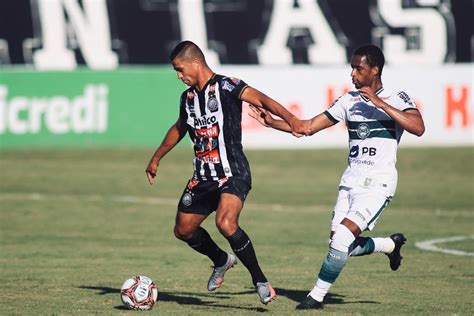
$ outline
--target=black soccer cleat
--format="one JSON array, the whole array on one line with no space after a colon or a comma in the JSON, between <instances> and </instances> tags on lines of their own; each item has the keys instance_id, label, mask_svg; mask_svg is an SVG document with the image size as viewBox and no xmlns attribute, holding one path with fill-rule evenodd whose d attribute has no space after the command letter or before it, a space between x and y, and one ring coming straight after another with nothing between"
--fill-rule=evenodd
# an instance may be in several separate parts
<instances>
[{"instance_id":1,"label":"black soccer cleat","mask_svg":"<svg viewBox=\"0 0 474 316\"><path fill-rule=\"evenodd\" d=\"M317 309L323 309L323 305L322 302L320 302L314 299L310 296L308 295L303 301L296 306L297 311L298 310Z\"/></svg>"},{"instance_id":2,"label":"black soccer cleat","mask_svg":"<svg viewBox=\"0 0 474 316\"><path fill-rule=\"evenodd\" d=\"M400 253L401 248L405 243L406 239L402 233L391 234L390 238L394 241L395 245L393 252L387 255L390 261L390 266L393 271L397 270L401 264L402 257Z\"/></svg>"}]
</instances>

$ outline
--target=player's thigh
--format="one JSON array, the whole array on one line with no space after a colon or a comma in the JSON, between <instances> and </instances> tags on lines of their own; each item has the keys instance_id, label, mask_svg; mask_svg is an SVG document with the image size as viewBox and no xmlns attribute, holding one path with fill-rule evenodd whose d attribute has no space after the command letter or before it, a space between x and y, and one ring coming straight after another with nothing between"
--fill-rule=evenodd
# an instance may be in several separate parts
<instances>
[{"instance_id":1,"label":"player's thigh","mask_svg":"<svg viewBox=\"0 0 474 316\"><path fill-rule=\"evenodd\" d=\"M359 189L352 189L350 192L350 205L348 215L345 217L358 225L361 231L368 230L373 230L374 227L391 200L391 198L381 193L368 189L363 188Z\"/></svg>"},{"instance_id":2,"label":"player's thigh","mask_svg":"<svg viewBox=\"0 0 474 316\"><path fill-rule=\"evenodd\" d=\"M347 216L349 209L349 188L341 187L339 189L337 200L332 214L331 229L332 232L335 232L337 228L343 219Z\"/></svg>"},{"instance_id":3,"label":"player's thigh","mask_svg":"<svg viewBox=\"0 0 474 316\"><path fill-rule=\"evenodd\" d=\"M236 226L245 200L251 188L250 183L247 181L235 178L229 178L229 180L222 186L220 198L216 213L216 224L220 230L233 230Z\"/></svg>"}]
</instances>

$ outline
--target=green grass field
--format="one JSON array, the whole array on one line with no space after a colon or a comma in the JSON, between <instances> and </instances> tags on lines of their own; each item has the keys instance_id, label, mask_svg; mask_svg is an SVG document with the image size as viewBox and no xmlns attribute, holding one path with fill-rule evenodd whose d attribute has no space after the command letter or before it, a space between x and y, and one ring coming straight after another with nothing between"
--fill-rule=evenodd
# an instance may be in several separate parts
<instances>
[{"instance_id":1,"label":"green grass field","mask_svg":"<svg viewBox=\"0 0 474 316\"><path fill-rule=\"evenodd\" d=\"M278 300L267 306L261 305L251 285L250 277L242 264L228 272L223 288L214 293L208 293L206 288L211 262L174 237L172 232L177 201L191 172L191 152L187 150L172 151L162 162L156 183L152 186L147 185L144 169L154 149L0 151L0 314L34 315L39 314L110 314L133 313L122 308L118 292L123 281L134 274L144 274L154 279L159 288L159 300L154 309L146 314L176 315L247 314L298 315L312 312L297 312L293 309L312 287L321 263L327 252L327 241L331 211L337 192L337 184L346 164L346 150L285 151L247 151L253 174L253 187L239 222L252 238L263 269L277 291ZM474 257L454 255L417 249L415 242L457 236L472 236L467 240L439 244L440 247L474 253L474 147L461 148L423 149L400 148L399 153L399 182L397 194L370 236L385 236L398 231L406 234L408 241L403 250L404 259L398 272L392 272L384 255L351 258L327 298L324 313L338 315L472 315L474 311ZM205 226L225 250L230 250L226 240L218 235L211 215Z\"/></svg>"}]
</instances>

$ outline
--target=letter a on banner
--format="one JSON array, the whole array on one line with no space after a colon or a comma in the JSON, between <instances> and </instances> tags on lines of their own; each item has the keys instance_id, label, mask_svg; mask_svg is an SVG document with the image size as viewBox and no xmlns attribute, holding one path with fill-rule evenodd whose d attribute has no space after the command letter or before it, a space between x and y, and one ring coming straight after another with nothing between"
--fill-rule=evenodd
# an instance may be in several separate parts
<instances>
[{"instance_id":1,"label":"letter a on banner","mask_svg":"<svg viewBox=\"0 0 474 316\"><path fill-rule=\"evenodd\" d=\"M77 39L84 58L88 66L93 69L115 69L118 65L118 57L111 49L111 40L106 0L82 0L84 10L82 10L77 0L36 0L38 7L38 16L40 20L43 48L34 53L33 58L35 66L39 69L74 69L77 64L73 52L67 48L67 29L65 12L67 13L68 21Z\"/></svg>"},{"instance_id":2,"label":"letter a on banner","mask_svg":"<svg viewBox=\"0 0 474 316\"><path fill-rule=\"evenodd\" d=\"M310 63L333 64L341 64L346 62L345 50L343 46L338 43L324 15L317 4L317 0L298 0L299 7L293 7L294 0L279 0L273 2L273 10L268 31L263 43L258 51L258 55L260 64L292 64L292 59L291 50L285 46L292 27L297 27L308 28L315 39L315 44L308 48L308 55Z\"/></svg>"}]
</instances>

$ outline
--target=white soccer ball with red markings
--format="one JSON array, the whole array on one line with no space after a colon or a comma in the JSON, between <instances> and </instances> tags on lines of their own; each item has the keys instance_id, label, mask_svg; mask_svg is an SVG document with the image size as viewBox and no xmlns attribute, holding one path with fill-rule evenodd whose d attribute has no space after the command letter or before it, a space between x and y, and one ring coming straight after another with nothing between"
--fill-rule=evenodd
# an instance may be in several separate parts
<instances>
[{"instance_id":1,"label":"white soccer ball with red markings","mask_svg":"<svg viewBox=\"0 0 474 316\"><path fill-rule=\"evenodd\" d=\"M134 276L123 283L120 293L122 302L127 308L137 310L147 310L151 309L154 305L157 299L158 295L158 290L154 282L149 278L145 276L137 275L139 276Z\"/></svg>"}]
</instances>

